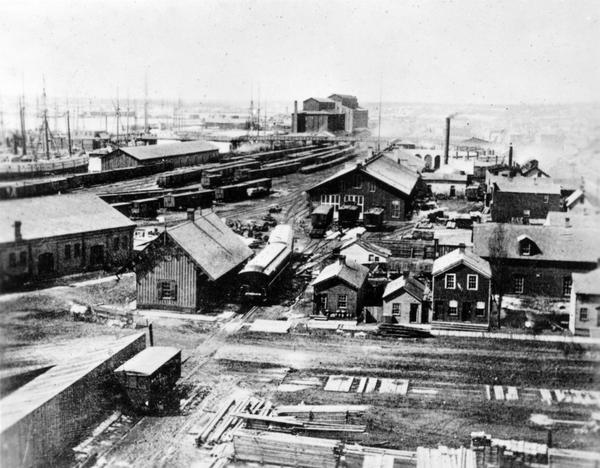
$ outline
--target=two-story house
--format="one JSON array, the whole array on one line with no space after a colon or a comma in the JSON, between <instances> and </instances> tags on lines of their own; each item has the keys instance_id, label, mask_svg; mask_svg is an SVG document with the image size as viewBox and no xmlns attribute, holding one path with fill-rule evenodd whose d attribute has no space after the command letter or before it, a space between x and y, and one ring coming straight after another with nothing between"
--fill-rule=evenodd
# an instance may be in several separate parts
<instances>
[{"instance_id":1,"label":"two-story house","mask_svg":"<svg viewBox=\"0 0 600 468\"><path fill-rule=\"evenodd\" d=\"M462 247L434 260L432 275L433 312L432 323L436 328L452 328L452 325L457 323L470 325L470 328L479 329L488 329L490 324L491 272L490 263Z\"/></svg>"},{"instance_id":2,"label":"two-story house","mask_svg":"<svg viewBox=\"0 0 600 468\"><path fill-rule=\"evenodd\" d=\"M570 312L569 329L573 334L594 337L600 337L600 267L592 271L584 274L573 273L573 285L571 290L570 305Z\"/></svg>"}]
</instances>

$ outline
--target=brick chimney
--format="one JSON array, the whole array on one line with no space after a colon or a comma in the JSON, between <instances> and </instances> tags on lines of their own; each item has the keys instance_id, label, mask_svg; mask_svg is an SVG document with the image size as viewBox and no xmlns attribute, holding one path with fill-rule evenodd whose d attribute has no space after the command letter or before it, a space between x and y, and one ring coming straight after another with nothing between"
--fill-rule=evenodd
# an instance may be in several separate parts
<instances>
[{"instance_id":1,"label":"brick chimney","mask_svg":"<svg viewBox=\"0 0 600 468\"><path fill-rule=\"evenodd\" d=\"M340 265L344 265L346 264L345 260L345 256L343 255L339 255L338 258L338 262Z\"/></svg>"},{"instance_id":2,"label":"brick chimney","mask_svg":"<svg viewBox=\"0 0 600 468\"><path fill-rule=\"evenodd\" d=\"M466 246L464 243L460 243L458 247L460 252L463 253L465 252Z\"/></svg>"},{"instance_id":3,"label":"brick chimney","mask_svg":"<svg viewBox=\"0 0 600 468\"><path fill-rule=\"evenodd\" d=\"M292 130L291 128L292 133L297 133L298 131L298 103L296 99L294 102L294 111L292 119Z\"/></svg>"},{"instance_id":4,"label":"brick chimney","mask_svg":"<svg viewBox=\"0 0 600 468\"><path fill-rule=\"evenodd\" d=\"M513 163L513 147L511 142L509 148L508 160L508 164L512 169Z\"/></svg>"},{"instance_id":5,"label":"brick chimney","mask_svg":"<svg viewBox=\"0 0 600 468\"><path fill-rule=\"evenodd\" d=\"M21 221L17 220L14 223L14 233L15 241L18 242L22 241L21 225L22 225Z\"/></svg>"},{"instance_id":6,"label":"brick chimney","mask_svg":"<svg viewBox=\"0 0 600 468\"><path fill-rule=\"evenodd\" d=\"M192 208L188 208L187 211L187 220L194 222L195 220L195 210Z\"/></svg>"}]
</instances>

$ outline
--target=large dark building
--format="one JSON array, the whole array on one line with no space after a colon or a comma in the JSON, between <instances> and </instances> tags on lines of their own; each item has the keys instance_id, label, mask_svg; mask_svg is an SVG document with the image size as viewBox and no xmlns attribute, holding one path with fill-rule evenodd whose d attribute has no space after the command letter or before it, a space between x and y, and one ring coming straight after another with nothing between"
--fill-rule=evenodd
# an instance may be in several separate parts
<instances>
[{"instance_id":1,"label":"large dark building","mask_svg":"<svg viewBox=\"0 0 600 468\"><path fill-rule=\"evenodd\" d=\"M0 202L0 289L13 285L17 286L26 281L79 273L86 271L102 269L109 265L127 258L133 250L133 232L136 226L128 218L93 194L70 194L18 199Z\"/></svg>"},{"instance_id":2,"label":"large dark building","mask_svg":"<svg viewBox=\"0 0 600 468\"><path fill-rule=\"evenodd\" d=\"M307 190L312 206L315 207L320 204L333 205L336 215L340 206L346 204L354 204L360 207L360 217L364 212L373 208L380 208L384 209L383 218L387 221L405 221L409 216L417 193L423 186L419 174L405 167L400 165L383 155L378 155L365 162L344 169L315 185Z\"/></svg>"},{"instance_id":3,"label":"large dark building","mask_svg":"<svg viewBox=\"0 0 600 468\"><path fill-rule=\"evenodd\" d=\"M527 223L533 219L545 219L549 211L561 211L561 187L554 183L548 178L542 178L516 177L512 178L498 177L493 182L491 189L491 202L490 206L492 222L500 222Z\"/></svg>"},{"instance_id":4,"label":"large dark building","mask_svg":"<svg viewBox=\"0 0 600 468\"><path fill-rule=\"evenodd\" d=\"M597 267L597 261L600 256L600 230L592 228L580 228L564 226L546 226L497 223L474 225L473 236L473 249L474 253L490 261L493 267L498 264L502 270L495 280L504 282L504 293L517 295L559 297L568 298L571 292L572 280L572 272L583 273L591 271Z\"/></svg>"},{"instance_id":5,"label":"large dark building","mask_svg":"<svg viewBox=\"0 0 600 468\"><path fill-rule=\"evenodd\" d=\"M306 99L303 103L303 110L299 112L295 111L292 117L293 123L292 125L293 131L301 133L338 132L342 132L351 133L359 129L366 129L368 126L368 111L359 107L358 101L355 96L339 94L333 94L327 98L317 98L313 97Z\"/></svg>"},{"instance_id":6,"label":"large dark building","mask_svg":"<svg viewBox=\"0 0 600 468\"><path fill-rule=\"evenodd\" d=\"M218 161L219 157L219 152L217 147L205 141L192 141L188 142L172 143L161 145L152 145L121 147L107 154L97 154L90 158L90 172L108 170L152 164L163 162L170 162L175 167L189 166Z\"/></svg>"}]
</instances>

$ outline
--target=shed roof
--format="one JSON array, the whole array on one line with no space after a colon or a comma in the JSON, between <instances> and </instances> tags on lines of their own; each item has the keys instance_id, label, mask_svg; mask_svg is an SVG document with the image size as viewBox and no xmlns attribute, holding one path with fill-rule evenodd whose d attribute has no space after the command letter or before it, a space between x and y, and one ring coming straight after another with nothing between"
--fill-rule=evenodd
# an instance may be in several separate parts
<instances>
[{"instance_id":1,"label":"shed roof","mask_svg":"<svg viewBox=\"0 0 600 468\"><path fill-rule=\"evenodd\" d=\"M154 346L145 349L124 363L114 371L119 372L149 376L153 374L174 357L182 351L180 349L173 347Z\"/></svg>"},{"instance_id":2,"label":"shed roof","mask_svg":"<svg viewBox=\"0 0 600 468\"><path fill-rule=\"evenodd\" d=\"M422 301L428 289L427 286L415 278L411 277L405 278L401 276L389 283L384 290L383 299L385 299L403 288L405 291L416 299Z\"/></svg>"},{"instance_id":3,"label":"shed roof","mask_svg":"<svg viewBox=\"0 0 600 468\"><path fill-rule=\"evenodd\" d=\"M575 294L583 294L600 295L600 267L594 270L587 273L572 273L573 281L573 290Z\"/></svg>"},{"instance_id":4,"label":"shed roof","mask_svg":"<svg viewBox=\"0 0 600 468\"><path fill-rule=\"evenodd\" d=\"M456 249L443 256L438 258L434 261L432 273L434 276L442 273L458 265L463 264L487 277L491 277L491 268L489 262L470 251L462 249Z\"/></svg>"},{"instance_id":5,"label":"shed roof","mask_svg":"<svg viewBox=\"0 0 600 468\"><path fill-rule=\"evenodd\" d=\"M531 193L552 194L556 194L560 195L561 191L561 187L553 182L552 179L544 178L515 177L511 178L507 177L500 177L493 180L494 183L500 191L504 192L519 193Z\"/></svg>"},{"instance_id":6,"label":"shed roof","mask_svg":"<svg viewBox=\"0 0 600 468\"><path fill-rule=\"evenodd\" d=\"M0 243L14 242L14 221L20 221L22 238L26 240L31 240L80 233L114 229L135 226L133 222L94 194L67 194L17 199L0 201Z\"/></svg>"},{"instance_id":7,"label":"shed roof","mask_svg":"<svg viewBox=\"0 0 600 468\"><path fill-rule=\"evenodd\" d=\"M506 258L517 258L528 261L538 261L542 260L551 261L584 262L596 262L600 254L600 244L597 240L600 236L600 228L582 228L558 226L530 225L525 225L502 223L486 223L474 225L473 234L474 253L483 257L490 257L489 239L495 236L503 239L503 248ZM529 256L521 256L519 248L519 237L524 235L532 240L538 247L539 253Z\"/></svg>"},{"instance_id":8,"label":"shed roof","mask_svg":"<svg viewBox=\"0 0 600 468\"><path fill-rule=\"evenodd\" d=\"M313 286L317 285L334 278L337 278L355 289L359 289L363 285L367 278L369 270L368 268L355 262L344 259L338 259L337 261L325 267L313 282Z\"/></svg>"},{"instance_id":9,"label":"shed roof","mask_svg":"<svg viewBox=\"0 0 600 468\"><path fill-rule=\"evenodd\" d=\"M205 141L191 141L187 142L181 142L156 145L135 146L127 147L120 147L119 150L138 160L146 160L166 158L205 152L218 151L218 147Z\"/></svg>"},{"instance_id":10,"label":"shed roof","mask_svg":"<svg viewBox=\"0 0 600 468\"><path fill-rule=\"evenodd\" d=\"M167 230L168 235L177 243L208 276L211 280L215 281L239 265L252 256L253 251L241 241L230 228L226 226L215 213L197 217L193 222L189 221Z\"/></svg>"}]
</instances>

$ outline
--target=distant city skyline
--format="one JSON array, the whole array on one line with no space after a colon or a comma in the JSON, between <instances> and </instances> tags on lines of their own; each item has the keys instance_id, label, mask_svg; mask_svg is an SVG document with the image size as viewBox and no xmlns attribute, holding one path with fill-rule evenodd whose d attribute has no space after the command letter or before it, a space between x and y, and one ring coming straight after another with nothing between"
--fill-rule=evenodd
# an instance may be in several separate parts
<instances>
[{"instance_id":1,"label":"distant city skyline","mask_svg":"<svg viewBox=\"0 0 600 468\"><path fill-rule=\"evenodd\" d=\"M43 77L50 97L115 98L144 98L144 79L148 76L149 98L212 102L217 101L248 102L252 94L255 100L289 102L336 92L356 94L361 102L378 102L381 88L384 102L408 102L474 104L563 103L600 101L600 47L600 10L596 1L507 1L493 2L472 0L407 2L381 1L227 1L179 2L114 0L77 2L64 0L10 2L0 2L0 39L6 46L0 68L0 98L15 96L23 91L29 96L41 95Z\"/></svg>"}]
</instances>

